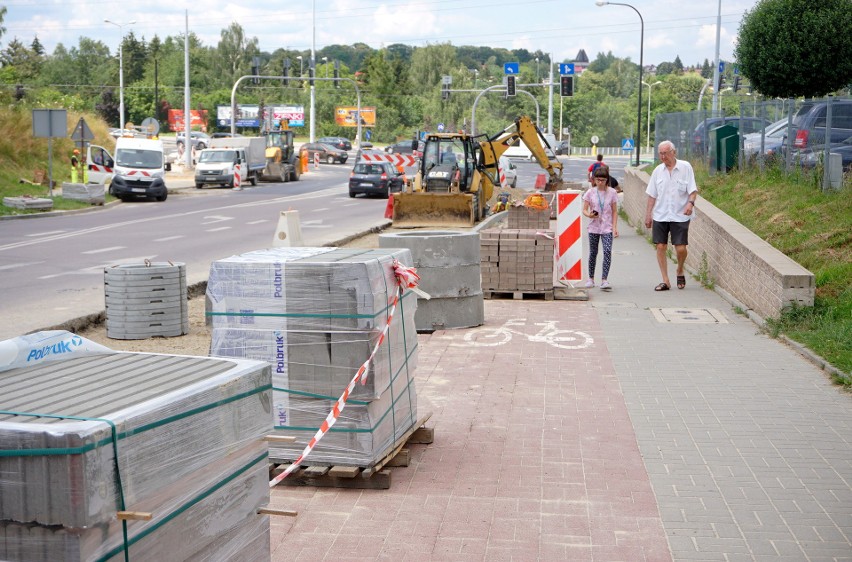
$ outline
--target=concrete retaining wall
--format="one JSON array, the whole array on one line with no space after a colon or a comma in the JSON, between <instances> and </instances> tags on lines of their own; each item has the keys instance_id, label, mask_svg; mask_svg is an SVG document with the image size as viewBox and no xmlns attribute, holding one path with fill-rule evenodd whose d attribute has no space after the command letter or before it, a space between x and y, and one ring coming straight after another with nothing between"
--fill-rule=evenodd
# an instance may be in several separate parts
<instances>
[{"instance_id":1,"label":"concrete retaining wall","mask_svg":"<svg viewBox=\"0 0 852 562\"><path fill-rule=\"evenodd\" d=\"M686 265L691 272L697 273L706 267L707 276L718 287L727 292L762 318L777 318L783 308L794 303L813 307L815 290L814 275L707 201L699 196L689 235L689 253ZM643 171L627 167L623 184L624 195L623 208L631 224L650 237L650 231L645 230L644 221L647 198L645 192L650 176ZM706 255L706 266L701 263Z\"/></svg>"}]
</instances>

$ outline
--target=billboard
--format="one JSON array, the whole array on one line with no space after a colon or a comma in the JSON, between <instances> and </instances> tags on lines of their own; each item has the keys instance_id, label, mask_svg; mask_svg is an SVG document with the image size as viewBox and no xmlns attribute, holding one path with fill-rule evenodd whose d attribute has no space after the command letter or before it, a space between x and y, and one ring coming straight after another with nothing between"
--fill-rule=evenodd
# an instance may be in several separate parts
<instances>
[{"instance_id":1,"label":"billboard","mask_svg":"<svg viewBox=\"0 0 852 562\"><path fill-rule=\"evenodd\" d=\"M356 117L358 113L358 108L354 106L343 106L335 108L335 120L337 125L345 127L357 127L357 122ZM371 127L375 126L376 120L376 116L375 107L362 107L360 115L362 126Z\"/></svg>"},{"instance_id":2,"label":"billboard","mask_svg":"<svg viewBox=\"0 0 852 562\"><path fill-rule=\"evenodd\" d=\"M170 131L180 131L185 130L184 111L177 109L169 109L168 114L168 120ZM206 132L207 118L208 114L207 110L190 110L190 125L192 129L200 129Z\"/></svg>"},{"instance_id":3,"label":"billboard","mask_svg":"<svg viewBox=\"0 0 852 562\"><path fill-rule=\"evenodd\" d=\"M263 118L268 117L271 110L272 114L272 121L277 126L282 118L289 119L289 127L304 126L304 106L281 106L268 106L264 108L264 113ZM259 105L255 104L238 104L236 124L237 127L260 127L262 119ZM217 108L217 126L222 127L230 127L231 123L231 107L227 105L219 105Z\"/></svg>"}]
</instances>

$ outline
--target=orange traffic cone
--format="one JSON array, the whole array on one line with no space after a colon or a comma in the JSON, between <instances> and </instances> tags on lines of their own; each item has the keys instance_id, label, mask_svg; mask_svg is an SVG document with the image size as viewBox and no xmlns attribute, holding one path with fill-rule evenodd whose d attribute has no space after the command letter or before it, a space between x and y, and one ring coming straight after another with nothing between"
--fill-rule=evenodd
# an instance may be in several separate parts
<instances>
[{"instance_id":1,"label":"orange traffic cone","mask_svg":"<svg viewBox=\"0 0 852 562\"><path fill-rule=\"evenodd\" d=\"M384 218L388 219L392 219L393 217L393 194L389 195L384 215Z\"/></svg>"}]
</instances>

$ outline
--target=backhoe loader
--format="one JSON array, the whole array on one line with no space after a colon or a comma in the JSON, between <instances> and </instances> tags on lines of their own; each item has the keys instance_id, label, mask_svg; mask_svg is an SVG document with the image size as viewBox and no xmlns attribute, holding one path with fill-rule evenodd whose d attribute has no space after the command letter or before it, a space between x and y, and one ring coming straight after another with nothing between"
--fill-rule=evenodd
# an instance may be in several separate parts
<instances>
[{"instance_id":1,"label":"backhoe loader","mask_svg":"<svg viewBox=\"0 0 852 562\"><path fill-rule=\"evenodd\" d=\"M562 163L548 159L545 149L548 144L535 125L527 116L521 116L508 127L493 137L482 140L464 133L437 133L427 135L418 173L404 191L393 195L393 223L394 227L446 226L472 226L485 217L488 202L499 183L498 161L501 155L516 142L522 142L529 148L537 162L550 175L545 190L554 191L562 187Z\"/></svg>"},{"instance_id":2,"label":"backhoe loader","mask_svg":"<svg viewBox=\"0 0 852 562\"><path fill-rule=\"evenodd\" d=\"M265 132L266 140L266 166L261 175L261 179L265 181L277 181L286 182L300 180L301 170L299 159L294 147L294 132L285 126L279 130Z\"/></svg>"}]
</instances>

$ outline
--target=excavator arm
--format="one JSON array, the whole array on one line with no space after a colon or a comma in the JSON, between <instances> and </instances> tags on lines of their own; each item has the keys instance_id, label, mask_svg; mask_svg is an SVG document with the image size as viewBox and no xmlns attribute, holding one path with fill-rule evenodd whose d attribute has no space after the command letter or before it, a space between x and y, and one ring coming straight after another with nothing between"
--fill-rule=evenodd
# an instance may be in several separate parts
<instances>
[{"instance_id":1,"label":"excavator arm","mask_svg":"<svg viewBox=\"0 0 852 562\"><path fill-rule=\"evenodd\" d=\"M550 160L544 148L549 145L530 118L526 116L521 116L505 129L490 139L480 142L481 156L481 167L486 174L496 178L497 165L500 157L519 140L528 148L540 166L548 173L549 177L545 190L550 191L561 189L563 185L562 172L562 163ZM499 185L498 181L494 184Z\"/></svg>"}]
</instances>

